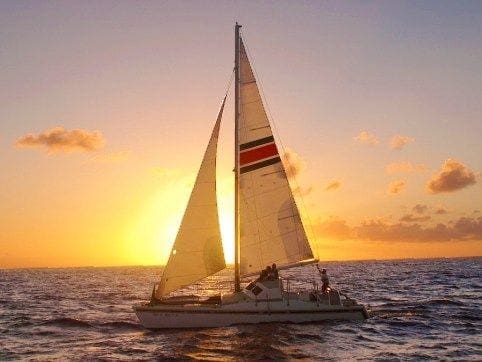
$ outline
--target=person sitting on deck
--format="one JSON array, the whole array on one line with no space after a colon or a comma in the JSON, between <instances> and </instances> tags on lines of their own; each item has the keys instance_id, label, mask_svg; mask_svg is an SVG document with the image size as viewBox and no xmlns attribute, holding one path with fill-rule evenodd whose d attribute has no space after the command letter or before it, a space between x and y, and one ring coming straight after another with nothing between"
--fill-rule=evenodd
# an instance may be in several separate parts
<instances>
[{"instance_id":1,"label":"person sitting on deck","mask_svg":"<svg viewBox=\"0 0 482 362\"><path fill-rule=\"evenodd\" d=\"M273 275L273 279L275 280L279 279L279 275L276 264L274 262L271 267L272 275Z\"/></svg>"},{"instance_id":2,"label":"person sitting on deck","mask_svg":"<svg viewBox=\"0 0 482 362\"><path fill-rule=\"evenodd\" d=\"M326 269L322 269L321 273L322 289L321 288L322 293L325 293L327 290L329 286L329 280L326 271Z\"/></svg>"},{"instance_id":3,"label":"person sitting on deck","mask_svg":"<svg viewBox=\"0 0 482 362\"><path fill-rule=\"evenodd\" d=\"M259 279L258 277L258 281L262 281L266 279L268 276L267 269L263 269L260 274Z\"/></svg>"},{"instance_id":4,"label":"person sitting on deck","mask_svg":"<svg viewBox=\"0 0 482 362\"><path fill-rule=\"evenodd\" d=\"M273 274L271 266L267 266L266 268L266 272L267 274L265 279L263 280L272 280L273 276Z\"/></svg>"}]
</instances>

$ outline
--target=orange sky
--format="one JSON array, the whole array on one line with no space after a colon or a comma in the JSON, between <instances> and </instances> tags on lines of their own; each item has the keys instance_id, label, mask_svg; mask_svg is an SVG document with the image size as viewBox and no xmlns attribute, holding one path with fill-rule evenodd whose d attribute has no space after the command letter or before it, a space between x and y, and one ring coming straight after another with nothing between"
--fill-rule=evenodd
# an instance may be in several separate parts
<instances>
[{"instance_id":1,"label":"orange sky","mask_svg":"<svg viewBox=\"0 0 482 362\"><path fill-rule=\"evenodd\" d=\"M429 1L423 12L402 2L380 3L376 6L352 3L300 4L290 2L250 4L213 3L188 7L174 2L136 4L105 1L99 4L0 3L0 80L0 165L0 267L36 267L164 264L173 241L233 66L233 19L243 24L244 36L287 155L284 162L297 176L291 180L313 247L321 260L445 257L482 255L482 144L479 139L482 132L482 50L480 5L463 7L453 3L446 8ZM233 177L233 110L230 102L225 110L220 139L218 182L220 218L227 261L233 260Z\"/></svg>"}]
</instances>

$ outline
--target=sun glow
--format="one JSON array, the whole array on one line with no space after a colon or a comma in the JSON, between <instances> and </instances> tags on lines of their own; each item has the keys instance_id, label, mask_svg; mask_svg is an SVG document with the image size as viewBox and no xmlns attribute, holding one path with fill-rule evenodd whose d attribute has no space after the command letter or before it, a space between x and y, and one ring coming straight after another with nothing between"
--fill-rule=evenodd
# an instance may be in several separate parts
<instances>
[{"instance_id":1,"label":"sun glow","mask_svg":"<svg viewBox=\"0 0 482 362\"><path fill-rule=\"evenodd\" d=\"M230 176L219 177L217 182L218 204L219 219L225 260L228 265L234 263L234 187L234 180L231 174Z\"/></svg>"},{"instance_id":2,"label":"sun glow","mask_svg":"<svg viewBox=\"0 0 482 362\"><path fill-rule=\"evenodd\" d=\"M178 230L189 194L190 187L185 178L177 179L178 178L166 181L164 186L146 201L139 212L130 224L126 225L125 237L123 245L123 249L129 259L135 263L146 264L165 264L167 261Z\"/></svg>"},{"instance_id":3,"label":"sun glow","mask_svg":"<svg viewBox=\"0 0 482 362\"><path fill-rule=\"evenodd\" d=\"M193 177L176 174L163 180L161 187L154 195L146 199L140 207L138 212L132 217L132 221L126 224L122 244L122 254L133 263L147 265L166 264L182 220L193 185ZM228 264L234 262L234 222L233 209L234 199L232 187L232 176L218 180L218 204L219 220L222 238L225 259Z\"/></svg>"}]
</instances>

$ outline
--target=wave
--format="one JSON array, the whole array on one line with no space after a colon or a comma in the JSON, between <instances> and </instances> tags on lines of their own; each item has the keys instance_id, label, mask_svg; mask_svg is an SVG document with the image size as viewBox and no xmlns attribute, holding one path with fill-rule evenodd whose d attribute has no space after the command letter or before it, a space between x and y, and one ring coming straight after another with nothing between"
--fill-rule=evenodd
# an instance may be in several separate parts
<instances>
[{"instance_id":1,"label":"wave","mask_svg":"<svg viewBox=\"0 0 482 362\"><path fill-rule=\"evenodd\" d=\"M423 322L425 321L409 320L403 320L398 318L394 318L387 321L389 325L395 326L398 327L416 327L414 328L420 327L426 330L433 329L433 328L430 324Z\"/></svg>"},{"instance_id":2,"label":"wave","mask_svg":"<svg viewBox=\"0 0 482 362\"><path fill-rule=\"evenodd\" d=\"M129 329L144 330L144 329L140 324L136 323L121 321L111 321L113 322L109 322L101 323L100 326L103 327L108 327L118 329Z\"/></svg>"},{"instance_id":3,"label":"wave","mask_svg":"<svg viewBox=\"0 0 482 362\"><path fill-rule=\"evenodd\" d=\"M482 316L465 312L456 315L454 316L458 319L472 321L482 321Z\"/></svg>"},{"instance_id":4,"label":"wave","mask_svg":"<svg viewBox=\"0 0 482 362\"><path fill-rule=\"evenodd\" d=\"M459 301L448 299L432 299L421 303L419 304L423 305L436 305L434 306L441 305L445 305L462 306L465 304Z\"/></svg>"},{"instance_id":5,"label":"wave","mask_svg":"<svg viewBox=\"0 0 482 362\"><path fill-rule=\"evenodd\" d=\"M89 323L85 321L80 320L73 318L64 317L62 318L57 318L49 320L46 321L41 324L44 325L53 325L63 327L72 327L89 328L93 326Z\"/></svg>"},{"instance_id":6,"label":"wave","mask_svg":"<svg viewBox=\"0 0 482 362\"><path fill-rule=\"evenodd\" d=\"M374 340L363 335L359 334L360 335L357 335L356 339L360 341L366 341L370 342L374 341Z\"/></svg>"},{"instance_id":7,"label":"wave","mask_svg":"<svg viewBox=\"0 0 482 362\"><path fill-rule=\"evenodd\" d=\"M298 340L303 340L318 341L323 340L323 336L318 334L311 334L299 332L297 332L296 331L295 336Z\"/></svg>"},{"instance_id":8,"label":"wave","mask_svg":"<svg viewBox=\"0 0 482 362\"><path fill-rule=\"evenodd\" d=\"M393 309L389 309L383 308L370 311L370 317L377 317L383 319L389 319L399 317L411 317L424 316L428 313L422 308L412 307L404 307L406 308Z\"/></svg>"}]
</instances>

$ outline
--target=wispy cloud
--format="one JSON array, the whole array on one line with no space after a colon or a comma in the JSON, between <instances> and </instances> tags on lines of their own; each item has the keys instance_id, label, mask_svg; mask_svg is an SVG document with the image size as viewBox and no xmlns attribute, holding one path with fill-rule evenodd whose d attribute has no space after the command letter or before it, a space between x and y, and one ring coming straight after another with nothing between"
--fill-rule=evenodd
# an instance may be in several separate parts
<instances>
[{"instance_id":1,"label":"wispy cloud","mask_svg":"<svg viewBox=\"0 0 482 362\"><path fill-rule=\"evenodd\" d=\"M431 206L423 204L416 204L412 209L412 214L418 215L414 217L421 217L421 216L430 214L435 215L443 215L448 213L447 209L444 207L440 205ZM417 221L427 221L421 219Z\"/></svg>"},{"instance_id":2,"label":"wispy cloud","mask_svg":"<svg viewBox=\"0 0 482 362\"><path fill-rule=\"evenodd\" d=\"M341 185L341 181L335 180L331 181L325 186L325 191L331 191L336 190L340 188L342 184Z\"/></svg>"},{"instance_id":3,"label":"wispy cloud","mask_svg":"<svg viewBox=\"0 0 482 362\"><path fill-rule=\"evenodd\" d=\"M378 139L375 135L370 133L366 131L361 131L358 135L354 137L355 141L361 144L373 146L374 146L380 143Z\"/></svg>"},{"instance_id":4,"label":"wispy cloud","mask_svg":"<svg viewBox=\"0 0 482 362\"><path fill-rule=\"evenodd\" d=\"M441 206L434 208L434 214L439 215L443 215L448 213L448 210Z\"/></svg>"},{"instance_id":5,"label":"wispy cloud","mask_svg":"<svg viewBox=\"0 0 482 362\"><path fill-rule=\"evenodd\" d=\"M317 236L325 238L330 238L340 240L352 239L356 239L356 235L354 229L348 225L346 221L340 218L336 217L331 217L326 220L317 223L314 227Z\"/></svg>"},{"instance_id":6,"label":"wispy cloud","mask_svg":"<svg viewBox=\"0 0 482 362\"><path fill-rule=\"evenodd\" d=\"M427 189L429 193L436 194L446 192L453 192L474 184L477 182L475 173L463 164L453 159L447 159L442 167L441 171L433 176L431 180L427 183Z\"/></svg>"},{"instance_id":7,"label":"wispy cloud","mask_svg":"<svg viewBox=\"0 0 482 362\"><path fill-rule=\"evenodd\" d=\"M313 186L303 187L297 184L297 177L306 169L307 165L306 161L298 154L292 150L286 147L286 150L282 157L284 166L288 177L292 182L293 189L293 193L299 196L305 196L309 194L313 191Z\"/></svg>"},{"instance_id":8,"label":"wispy cloud","mask_svg":"<svg viewBox=\"0 0 482 362\"><path fill-rule=\"evenodd\" d=\"M431 220L431 216L429 215L418 216L411 214L407 214L403 216L402 216L399 221L402 222L425 222Z\"/></svg>"},{"instance_id":9,"label":"wispy cloud","mask_svg":"<svg viewBox=\"0 0 482 362\"><path fill-rule=\"evenodd\" d=\"M428 206L426 205L421 204L417 204L412 208L413 212L417 213L418 214L423 214L428 210Z\"/></svg>"},{"instance_id":10,"label":"wispy cloud","mask_svg":"<svg viewBox=\"0 0 482 362\"><path fill-rule=\"evenodd\" d=\"M20 148L29 147L35 147L42 148L49 153L89 152L98 150L104 146L105 142L103 135L98 131L90 131L79 129L67 130L62 127L56 127L38 134L29 134L21 137L16 141L15 145Z\"/></svg>"},{"instance_id":11,"label":"wispy cloud","mask_svg":"<svg viewBox=\"0 0 482 362\"><path fill-rule=\"evenodd\" d=\"M414 164L408 161L403 161L399 162L394 162L389 164L385 167L386 173L390 174L399 173L408 173L423 172L427 170L427 167L423 164Z\"/></svg>"},{"instance_id":12,"label":"wispy cloud","mask_svg":"<svg viewBox=\"0 0 482 362\"><path fill-rule=\"evenodd\" d=\"M299 186L298 186L293 189L292 190L293 193L298 195L300 196L304 196L308 195L313 191L313 187L311 186L309 186L305 188L303 188Z\"/></svg>"},{"instance_id":13,"label":"wispy cloud","mask_svg":"<svg viewBox=\"0 0 482 362\"><path fill-rule=\"evenodd\" d=\"M400 135L394 135L391 140L390 143L390 147L393 149L397 150L401 150L406 145L415 141L415 139L411 137Z\"/></svg>"},{"instance_id":14,"label":"wispy cloud","mask_svg":"<svg viewBox=\"0 0 482 362\"><path fill-rule=\"evenodd\" d=\"M283 156L283 161L286 171L288 178L296 178L306 167L306 161L298 154L291 149L287 148Z\"/></svg>"},{"instance_id":15,"label":"wispy cloud","mask_svg":"<svg viewBox=\"0 0 482 362\"><path fill-rule=\"evenodd\" d=\"M395 195L400 193L405 190L406 184L406 182L402 180L397 180L392 182L391 182L388 187L388 193L392 195Z\"/></svg>"}]
</instances>

